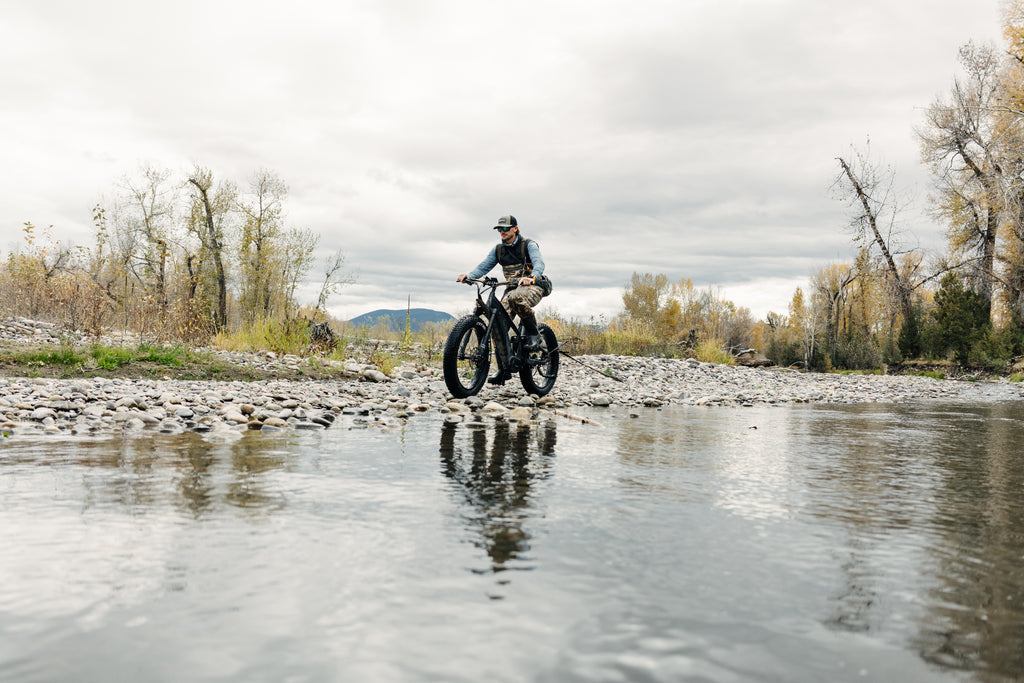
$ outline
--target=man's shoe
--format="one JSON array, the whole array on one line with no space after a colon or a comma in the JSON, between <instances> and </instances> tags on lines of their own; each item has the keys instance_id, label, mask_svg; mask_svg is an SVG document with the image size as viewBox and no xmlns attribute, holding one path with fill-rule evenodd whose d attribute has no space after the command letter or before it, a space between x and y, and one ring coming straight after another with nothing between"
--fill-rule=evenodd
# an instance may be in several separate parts
<instances>
[{"instance_id":1,"label":"man's shoe","mask_svg":"<svg viewBox=\"0 0 1024 683\"><path fill-rule=\"evenodd\" d=\"M489 384L496 385L503 385L507 380L511 378L511 373L499 370L499 372L494 375L487 380Z\"/></svg>"}]
</instances>

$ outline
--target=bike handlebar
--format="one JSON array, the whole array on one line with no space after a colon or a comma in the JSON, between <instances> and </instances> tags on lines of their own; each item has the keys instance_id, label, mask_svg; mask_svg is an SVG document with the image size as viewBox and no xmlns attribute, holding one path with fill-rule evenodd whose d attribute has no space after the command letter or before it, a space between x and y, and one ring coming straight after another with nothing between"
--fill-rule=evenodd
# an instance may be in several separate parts
<instances>
[{"instance_id":1,"label":"bike handlebar","mask_svg":"<svg viewBox=\"0 0 1024 683\"><path fill-rule=\"evenodd\" d=\"M468 285L479 284L486 286L505 286L515 284L516 281L499 281L494 278L484 278L480 279L467 277L466 279L461 282Z\"/></svg>"}]
</instances>

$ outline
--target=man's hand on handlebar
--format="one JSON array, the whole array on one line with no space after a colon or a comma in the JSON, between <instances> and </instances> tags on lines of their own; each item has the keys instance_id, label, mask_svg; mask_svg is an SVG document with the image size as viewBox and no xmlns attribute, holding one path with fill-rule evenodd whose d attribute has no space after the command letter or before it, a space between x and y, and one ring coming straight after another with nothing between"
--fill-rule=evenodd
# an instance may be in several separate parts
<instances>
[{"instance_id":1,"label":"man's hand on handlebar","mask_svg":"<svg viewBox=\"0 0 1024 683\"><path fill-rule=\"evenodd\" d=\"M461 274L457 276L456 281L461 283L468 284L478 283L487 286L506 286L516 284L534 284L533 278L526 277L516 281L499 281L495 278L485 277L481 279L477 278L471 278L466 274Z\"/></svg>"}]
</instances>

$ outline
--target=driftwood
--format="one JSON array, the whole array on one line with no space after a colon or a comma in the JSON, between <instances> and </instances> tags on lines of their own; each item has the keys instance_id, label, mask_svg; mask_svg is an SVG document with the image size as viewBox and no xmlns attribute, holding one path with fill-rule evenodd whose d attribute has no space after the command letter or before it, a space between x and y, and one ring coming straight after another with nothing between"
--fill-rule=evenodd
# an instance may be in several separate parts
<instances>
[{"instance_id":1,"label":"driftwood","mask_svg":"<svg viewBox=\"0 0 1024 683\"><path fill-rule=\"evenodd\" d=\"M553 410L554 414L561 417L585 424L588 424L599 427L603 427L602 424L594 420L581 416L576 415L560 410Z\"/></svg>"},{"instance_id":2,"label":"driftwood","mask_svg":"<svg viewBox=\"0 0 1024 683\"><path fill-rule=\"evenodd\" d=\"M310 353L327 353L332 351L338 346L338 341L336 336L331 329L327 321L310 325Z\"/></svg>"},{"instance_id":3,"label":"driftwood","mask_svg":"<svg viewBox=\"0 0 1024 683\"><path fill-rule=\"evenodd\" d=\"M768 367L773 365L772 361L760 353L753 349L746 349L735 355L735 361L737 365L748 367Z\"/></svg>"}]
</instances>

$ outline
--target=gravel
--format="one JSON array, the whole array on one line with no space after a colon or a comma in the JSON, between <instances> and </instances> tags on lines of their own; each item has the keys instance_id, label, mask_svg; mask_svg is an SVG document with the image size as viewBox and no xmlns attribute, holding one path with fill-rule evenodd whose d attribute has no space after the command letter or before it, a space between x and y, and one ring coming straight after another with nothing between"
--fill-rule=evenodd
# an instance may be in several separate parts
<instances>
[{"instance_id":1,"label":"gravel","mask_svg":"<svg viewBox=\"0 0 1024 683\"><path fill-rule=\"evenodd\" d=\"M559 415L572 417L573 408L619 406L656 408L676 405L709 407L830 403L898 402L928 400L959 402L995 402L1024 400L1021 384L1005 380L959 381L906 376L818 374L782 370L725 366L686 360L603 355L578 357L578 362L564 356L555 389L543 398L528 396L516 377L500 388L486 385L478 396L456 401L447 391L439 369L425 364L404 364L387 377L376 367L350 362L339 363L352 379L316 380L210 381L87 378L81 379L0 378L0 435L9 436L42 434L65 435L97 435L115 432L196 432L208 439L236 440L247 430L270 432L292 429L313 430L333 428L394 428L422 414L439 414L453 422L505 419L527 424ZM269 370L300 366L305 361L293 356L216 352L223 360Z\"/></svg>"}]
</instances>

